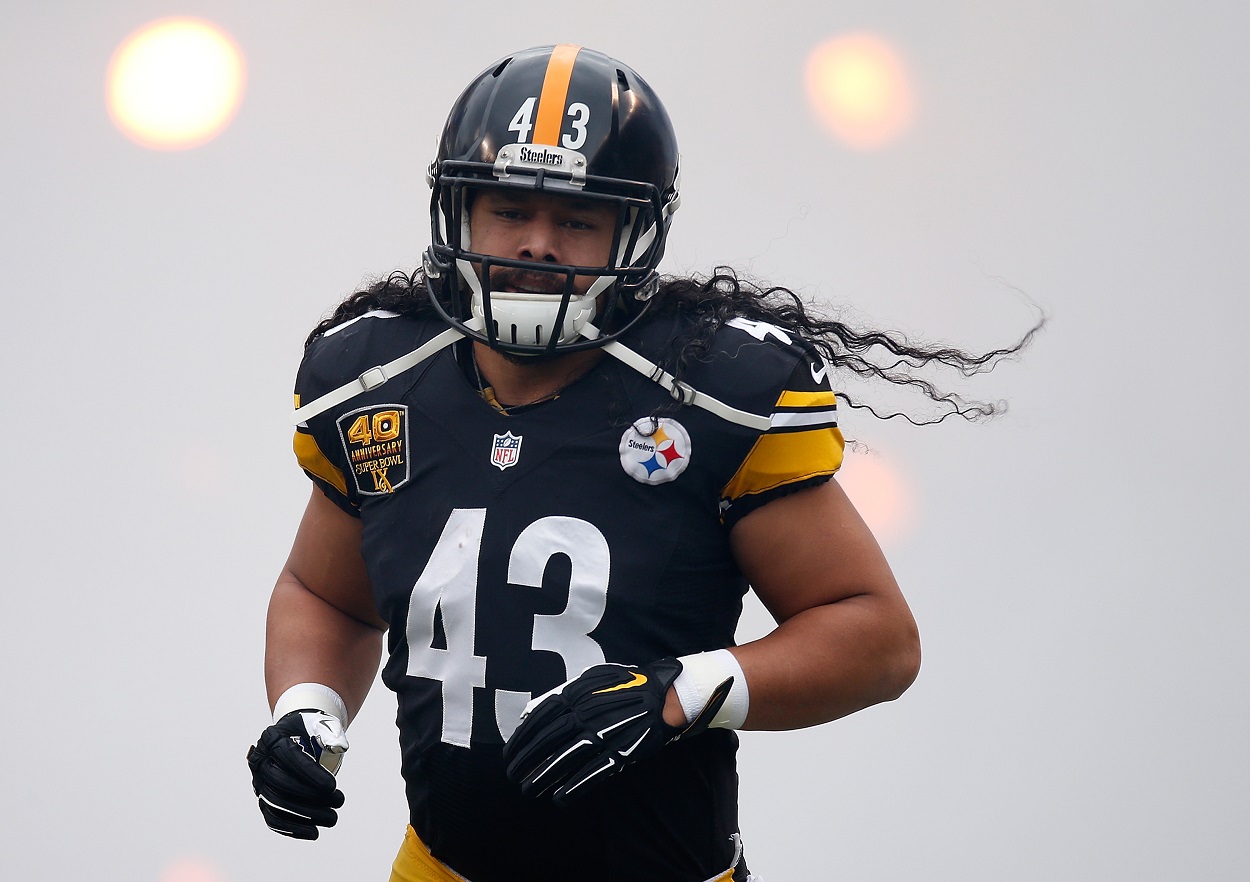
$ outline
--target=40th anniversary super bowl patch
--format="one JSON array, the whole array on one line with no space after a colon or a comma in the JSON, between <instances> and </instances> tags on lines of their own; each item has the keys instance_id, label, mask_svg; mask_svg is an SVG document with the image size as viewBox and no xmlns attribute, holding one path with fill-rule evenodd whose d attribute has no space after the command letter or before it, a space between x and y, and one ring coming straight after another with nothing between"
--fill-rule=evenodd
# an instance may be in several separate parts
<instances>
[{"instance_id":1,"label":"40th anniversary super bowl patch","mask_svg":"<svg viewBox=\"0 0 1250 882\"><path fill-rule=\"evenodd\" d=\"M382 404L352 411L340 417L336 423L358 492L363 495L381 495L394 492L409 480L408 410L406 405Z\"/></svg>"}]
</instances>

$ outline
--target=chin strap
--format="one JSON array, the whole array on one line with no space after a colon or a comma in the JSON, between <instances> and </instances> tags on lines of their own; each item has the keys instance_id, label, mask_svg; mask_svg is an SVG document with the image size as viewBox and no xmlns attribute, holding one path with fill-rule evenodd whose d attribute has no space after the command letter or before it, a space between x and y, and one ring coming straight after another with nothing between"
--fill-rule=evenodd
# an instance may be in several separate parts
<instances>
[{"instance_id":1,"label":"chin strap","mask_svg":"<svg viewBox=\"0 0 1250 882\"><path fill-rule=\"evenodd\" d=\"M391 379L419 364L466 335L456 328L448 328L414 350L383 365L375 366L363 372L359 377L297 409L289 416L292 425L303 425L308 420L361 393L376 389ZM482 320L475 318L464 324L471 330L479 332L482 328Z\"/></svg>"},{"instance_id":2,"label":"chin strap","mask_svg":"<svg viewBox=\"0 0 1250 882\"><path fill-rule=\"evenodd\" d=\"M653 362L616 340L603 344L603 350L629 367L654 381L682 403L699 407L727 421L761 431L770 430L772 423L770 417L737 409L676 379ZM597 338L600 332L594 325L587 323L581 333L589 339Z\"/></svg>"}]
</instances>

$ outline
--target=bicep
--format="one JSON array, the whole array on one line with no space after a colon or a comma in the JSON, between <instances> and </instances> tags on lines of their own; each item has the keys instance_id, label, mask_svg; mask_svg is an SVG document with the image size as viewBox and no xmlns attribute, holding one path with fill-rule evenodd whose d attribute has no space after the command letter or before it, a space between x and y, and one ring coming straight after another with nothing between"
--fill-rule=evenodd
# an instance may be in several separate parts
<instances>
[{"instance_id":1,"label":"bicep","mask_svg":"<svg viewBox=\"0 0 1250 882\"><path fill-rule=\"evenodd\" d=\"M782 729L819 724L899 696L915 678L920 662L919 638L913 618L875 539L835 480L769 502L744 517L731 531L731 541L739 566L778 625L771 633L734 649L751 689L747 728Z\"/></svg>"},{"instance_id":2,"label":"bicep","mask_svg":"<svg viewBox=\"0 0 1250 882\"><path fill-rule=\"evenodd\" d=\"M337 692L346 704L349 716L354 716L366 696L378 665L385 622L377 615L361 550L361 527L359 521L337 507L318 489L314 489L302 518L289 557L275 585L269 604L266 626L265 677L271 708L284 691L296 683L322 683Z\"/></svg>"},{"instance_id":3,"label":"bicep","mask_svg":"<svg viewBox=\"0 0 1250 882\"><path fill-rule=\"evenodd\" d=\"M318 489L314 488L300 523L290 554L284 567L282 579L290 579L321 600L360 622L382 630L386 629L386 623L378 614L373 598L366 566L361 553L362 523L339 508Z\"/></svg>"},{"instance_id":4,"label":"bicep","mask_svg":"<svg viewBox=\"0 0 1250 882\"><path fill-rule=\"evenodd\" d=\"M888 564L872 533L835 479L779 498L746 515L731 531L731 542L736 561L765 607L779 624L805 610L859 596L867 596L907 608Z\"/></svg>"}]
</instances>

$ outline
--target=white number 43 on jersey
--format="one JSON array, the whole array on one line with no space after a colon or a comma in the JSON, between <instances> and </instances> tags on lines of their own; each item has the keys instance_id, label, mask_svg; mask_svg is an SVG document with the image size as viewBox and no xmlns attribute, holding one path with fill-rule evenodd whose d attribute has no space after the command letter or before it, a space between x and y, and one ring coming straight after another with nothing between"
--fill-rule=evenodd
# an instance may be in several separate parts
<instances>
[{"instance_id":1,"label":"white number 43 on jersey","mask_svg":"<svg viewBox=\"0 0 1250 882\"><path fill-rule=\"evenodd\" d=\"M473 726L473 689L485 687L488 658L475 654L479 557L486 520L486 509L455 509L449 516L434 550L412 592L407 615L408 675L441 682L443 706L442 741L468 748ZM532 649L556 652L564 661L567 679L605 660L602 649L589 634L598 626L605 609L611 557L606 539L594 525L576 518L555 516L538 519L522 531L510 553L507 583L540 589L547 564L555 554L564 554L572 561L568 603L563 613L534 616ZM528 693L497 689L494 694L496 725L506 741L519 722L521 711L532 696ZM447 648L435 648L435 621L440 612Z\"/></svg>"}]
</instances>

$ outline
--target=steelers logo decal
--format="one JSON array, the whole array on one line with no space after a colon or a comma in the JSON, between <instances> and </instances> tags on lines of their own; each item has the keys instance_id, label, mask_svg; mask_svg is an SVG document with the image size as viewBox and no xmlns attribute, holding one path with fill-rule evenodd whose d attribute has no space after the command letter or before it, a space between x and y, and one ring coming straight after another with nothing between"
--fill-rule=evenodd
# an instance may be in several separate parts
<instances>
[{"instance_id":1,"label":"steelers logo decal","mask_svg":"<svg viewBox=\"0 0 1250 882\"><path fill-rule=\"evenodd\" d=\"M625 472L641 483L656 485L674 480L687 468L691 451L691 442L689 434L681 424L671 418L663 417L657 418L645 417L636 421L623 434L619 447L621 462Z\"/></svg>"}]
</instances>

